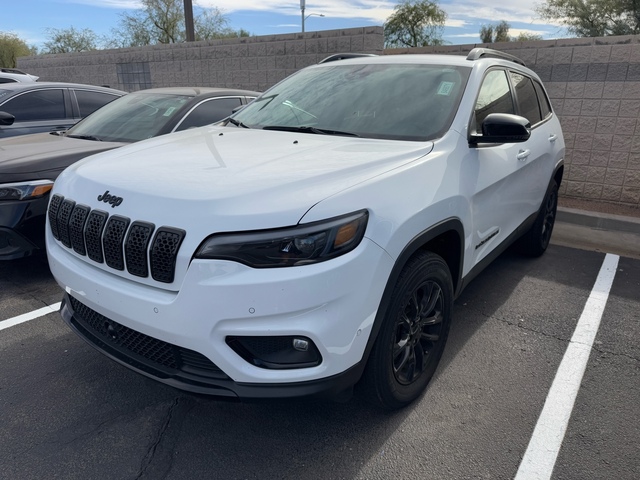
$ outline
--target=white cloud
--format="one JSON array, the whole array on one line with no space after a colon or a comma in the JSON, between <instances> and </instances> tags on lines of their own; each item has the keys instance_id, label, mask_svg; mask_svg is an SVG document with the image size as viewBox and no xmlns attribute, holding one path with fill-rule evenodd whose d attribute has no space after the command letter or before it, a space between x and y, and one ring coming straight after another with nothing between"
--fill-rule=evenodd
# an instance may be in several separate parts
<instances>
[{"instance_id":1,"label":"white cloud","mask_svg":"<svg viewBox=\"0 0 640 480\"><path fill-rule=\"evenodd\" d=\"M306 1L305 13L321 13L330 18L355 18L381 25L393 11L396 2L384 0L325 0L321 1ZM261 11L294 16L300 16L301 12L299 1L292 0L284 4L282 0L262 0L258 2L254 0L199 0L195 3L201 6L219 7L224 13L232 13L242 11Z\"/></svg>"},{"instance_id":2,"label":"white cloud","mask_svg":"<svg viewBox=\"0 0 640 480\"><path fill-rule=\"evenodd\" d=\"M96 7L100 7L118 9L136 9L141 7L140 1L135 0L64 0L68 3L72 3L88 5Z\"/></svg>"},{"instance_id":3,"label":"white cloud","mask_svg":"<svg viewBox=\"0 0 640 480\"><path fill-rule=\"evenodd\" d=\"M464 34L459 34L447 35L448 38L479 38L479 34L477 33L466 33Z\"/></svg>"}]
</instances>

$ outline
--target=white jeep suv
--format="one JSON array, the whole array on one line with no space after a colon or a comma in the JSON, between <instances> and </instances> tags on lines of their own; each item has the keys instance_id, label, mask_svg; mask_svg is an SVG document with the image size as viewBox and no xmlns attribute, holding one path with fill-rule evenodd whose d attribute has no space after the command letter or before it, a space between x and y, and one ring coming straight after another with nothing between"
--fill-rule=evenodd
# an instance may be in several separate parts
<instances>
[{"instance_id":1,"label":"white jeep suv","mask_svg":"<svg viewBox=\"0 0 640 480\"><path fill-rule=\"evenodd\" d=\"M51 271L66 293L61 312L70 327L97 349L130 369L187 391L238 398L342 395L359 382L370 399L388 409L403 407L420 395L433 375L446 343L454 300L473 277L517 239L526 254L541 255L547 247L553 229L565 147L560 125L538 76L516 58L493 50L475 49L467 56L410 55L349 58L338 56L302 70L279 83L223 123L160 137L87 158L67 169L56 181L48 210L47 241Z\"/></svg>"}]
</instances>

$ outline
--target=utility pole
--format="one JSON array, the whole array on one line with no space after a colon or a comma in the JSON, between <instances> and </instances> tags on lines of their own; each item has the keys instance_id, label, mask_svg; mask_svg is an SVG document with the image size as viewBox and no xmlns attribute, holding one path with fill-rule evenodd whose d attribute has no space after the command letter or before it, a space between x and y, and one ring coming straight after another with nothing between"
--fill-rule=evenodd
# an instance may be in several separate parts
<instances>
[{"instance_id":1,"label":"utility pole","mask_svg":"<svg viewBox=\"0 0 640 480\"><path fill-rule=\"evenodd\" d=\"M185 17L186 37L186 41L191 42L195 41L194 25L193 14L192 0L184 0L184 13Z\"/></svg>"}]
</instances>

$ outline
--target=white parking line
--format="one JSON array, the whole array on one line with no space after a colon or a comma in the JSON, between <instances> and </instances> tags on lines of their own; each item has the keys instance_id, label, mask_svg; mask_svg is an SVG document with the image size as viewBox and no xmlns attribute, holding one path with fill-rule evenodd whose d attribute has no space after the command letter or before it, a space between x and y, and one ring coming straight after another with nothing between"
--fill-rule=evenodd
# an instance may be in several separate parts
<instances>
[{"instance_id":1,"label":"white parking line","mask_svg":"<svg viewBox=\"0 0 640 480\"><path fill-rule=\"evenodd\" d=\"M60 308L61 304L59 301L58 303L41 308L37 310L20 315L6 320L0 321L0 331L5 329L40 317L46 315L50 313L57 312Z\"/></svg>"},{"instance_id":2,"label":"white parking line","mask_svg":"<svg viewBox=\"0 0 640 480\"><path fill-rule=\"evenodd\" d=\"M575 401L588 361L615 275L619 259L617 255L607 254L564 356L561 362L528 446L514 480L545 480L550 478L565 434Z\"/></svg>"}]
</instances>

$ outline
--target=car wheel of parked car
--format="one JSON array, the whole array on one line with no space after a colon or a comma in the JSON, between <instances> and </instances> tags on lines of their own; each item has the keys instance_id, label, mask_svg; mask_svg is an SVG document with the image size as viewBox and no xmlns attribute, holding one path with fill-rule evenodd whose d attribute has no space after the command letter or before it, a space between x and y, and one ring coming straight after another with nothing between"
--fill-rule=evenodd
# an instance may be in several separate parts
<instances>
[{"instance_id":1,"label":"car wheel of parked car","mask_svg":"<svg viewBox=\"0 0 640 480\"><path fill-rule=\"evenodd\" d=\"M538 257L544 253L549 245L556 217L558 198L558 187L555 181L552 182L544 199L536 220L530 230L521 237L519 244L520 250L523 254L534 257Z\"/></svg>"},{"instance_id":2,"label":"car wheel of parked car","mask_svg":"<svg viewBox=\"0 0 640 480\"><path fill-rule=\"evenodd\" d=\"M403 269L396 284L387 314L369 358L363 380L363 386L369 399L386 409L395 409L403 407L415 399L423 392L433 375L443 352L450 326L453 301L453 289L450 272L444 260L437 255L427 252L420 252L411 259Z\"/></svg>"}]
</instances>

